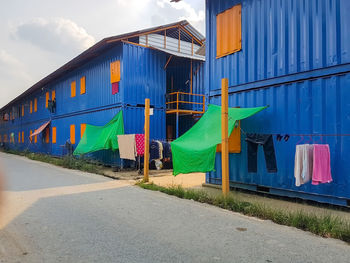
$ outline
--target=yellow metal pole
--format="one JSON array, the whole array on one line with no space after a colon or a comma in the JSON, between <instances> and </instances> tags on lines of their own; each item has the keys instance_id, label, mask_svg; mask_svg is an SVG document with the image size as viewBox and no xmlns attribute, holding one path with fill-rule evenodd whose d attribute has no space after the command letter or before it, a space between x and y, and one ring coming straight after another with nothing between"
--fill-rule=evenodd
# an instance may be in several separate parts
<instances>
[{"instance_id":1,"label":"yellow metal pole","mask_svg":"<svg viewBox=\"0 0 350 263\"><path fill-rule=\"evenodd\" d=\"M229 193L229 166L228 159L229 155L228 150L228 79L224 78L223 80L222 78L222 111L221 109L222 115L221 121L222 139L222 191L225 196Z\"/></svg>"},{"instance_id":2,"label":"yellow metal pole","mask_svg":"<svg viewBox=\"0 0 350 263\"><path fill-rule=\"evenodd\" d=\"M145 144L144 151L145 149L144 156L144 181L147 182L149 181L149 146L150 128L150 99L145 99Z\"/></svg>"}]
</instances>

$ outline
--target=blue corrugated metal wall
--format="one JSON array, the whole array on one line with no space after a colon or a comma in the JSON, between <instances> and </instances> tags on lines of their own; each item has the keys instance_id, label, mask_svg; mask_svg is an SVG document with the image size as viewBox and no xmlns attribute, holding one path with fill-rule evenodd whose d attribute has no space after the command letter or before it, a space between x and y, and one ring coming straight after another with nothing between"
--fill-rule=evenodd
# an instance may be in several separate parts
<instances>
[{"instance_id":1,"label":"blue corrugated metal wall","mask_svg":"<svg viewBox=\"0 0 350 263\"><path fill-rule=\"evenodd\" d=\"M123 74L124 82L124 88L120 90L123 101L123 103L131 106L144 105L145 101L145 98L149 98L151 106L158 108L165 108L166 78L166 73L164 69L164 66L166 62L166 57L165 53L142 47L129 44L123 44L123 48L124 70Z\"/></svg>"},{"instance_id":2,"label":"blue corrugated metal wall","mask_svg":"<svg viewBox=\"0 0 350 263\"><path fill-rule=\"evenodd\" d=\"M122 52L122 45L117 45L116 47L110 50L103 55L91 61L82 67L68 75L66 75L61 79L52 84L49 88L52 90L56 90L57 111L56 115L65 114L71 114L75 112L84 111L88 109L96 109L102 107L106 107L117 104L122 102L122 100L120 92L112 96L112 90L110 80L110 63L117 60L121 60L121 73L120 90L123 90L125 86L124 66ZM80 94L80 78L84 76L86 77L86 94ZM76 80L76 96L71 99L71 82Z\"/></svg>"},{"instance_id":3,"label":"blue corrugated metal wall","mask_svg":"<svg viewBox=\"0 0 350 263\"><path fill-rule=\"evenodd\" d=\"M348 13L350 9L350 2L346 0L334 0L329 1L321 0L288 0L284 1L276 0L218 0L214 1L206 0L207 45L206 43L207 74L209 77L208 88L215 90L220 88L220 78L229 78L229 86L233 86L264 79L342 64L350 62L350 30L349 26L350 20ZM221 12L239 3L242 3L242 51L216 60L216 15Z\"/></svg>"},{"instance_id":4,"label":"blue corrugated metal wall","mask_svg":"<svg viewBox=\"0 0 350 263\"><path fill-rule=\"evenodd\" d=\"M207 1L207 39L206 92L210 97L210 103L221 105L220 88L221 77L229 78L229 106L252 107L270 105L268 109L251 118L242 121L242 127L245 132L284 134L350 134L350 109L348 88L350 84L350 18L345 10L350 10L350 2L346 0L328 1L319 0L305 1L281 1L277 0L263 1L257 0L227 1L223 0L215 1ZM311 141L306 137L303 142L318 143L326 143L330 145L333 183L316 186L309 184L299 187L295 187L294 170L294 162L295 146L302 137L294 136L287 142L274 140L278 167L278 174L270 174L266 172L265 161L262 149L259 149L258 162L258 173L250 174L247 170L247 159L246 144L242 134L242 154L230 154L230 179L232 186L255 190L257 185L270 188L271 193L345 205L350 197L350 165L346 160L350 150L350 136L313 137ZM216 60L216 15L238 3L242 3L242 51ZM207 182L221 184L221 156L217 155L215 172L207 173Z\"/></svg>"},{"instance_id":5,"label":"blue corrugated metal wall","mask_svg":"<svg viewBox=\"0 0 350 263\"><path fill-rule=\"evenodd\" d=\"M113 95L110 82L110 62L117 60L122 60L122 45L119 44L101 56L91 61L82 67L74 71L51 84L41 90L35 92L17 104L16 107L20 107L25 104L24 116L18 117L13 121L6 122L1 126L0 135L2 133L15 131L16 143L18 138L17 131L24 131L25 135L25 143L16 146L10 144L11 148L27 149L31 151L47 153L51 151L50 147L45 144L41 145L39 138L37 144L29 144L29 130L33 131L39 127L49 119L53 119L52 126L57 121L65 133L61 134L57 133L57 144L63 144L69 137L69 125L82 118L88 114L122 105L120 93ZM51 97L52 91L56 91L56 112L51 114L45 106L46 92L49 92ZM86 76L86 94L80 94L80 77ZM95 121L105 123L114 116L110 114L100 116ZM76 96L71 98L71 82L76 80ZM52 148L52 154L59 155L62 151L54 145ZM123 89L123 63L121 63L121 85L120 89ZM38 99L37 112L34 112L34 99ZM30 114L30 101L33 101L33 112Z\"/></svg>"},{"instance_id":6,"label":"blue corrugated metal wall","mask_svg":"<svg viewBox=\"0 0 350 263\"><path fill-rule=\"evenodd\" d=\"M64 145L70 137L70 125L75 124L76 143L74 147L78 144L81 136L79 126L83 123L95 125L104 125L121 110L123 110L125 133L144 133L144 108L135 106L139 104L143 104L146 97L150 98L152 103L156 107L150 121L150 139L165 140L165 80L166 74L164 69L165 61L165 54L152 50L135 46L118 44L112 49L78 69L52 83L43 89L32 94L19 103L17 107L25 103L25 112L24 117L17 117L12 121L1 123L0 132L2 136L7 133L9 138L11 132L15 132L15 143L6 143L11 149L26 150L35 152L50 153L58 156L67 154ZM49 119L52 119L50 133L55 126L57 130L57 142L52 144L52 134L50 134L50 143L42 142L43 134L38 135L38 143L29 143L30 130L34 131ZM116 60L121 60L121 77L119 93L112 95L110 80L110 63ZM110 151L101 151L87 156L107 164L119 165L120 161L118 154ZM46 92L49 91L51 96L53 89L56 93L56 112L52 114L45 107ZM86 94L80 94L80 80L82 76L86 76ZM76 81L76 97L71 97L71 81ZM25 143L18 143L18 131L25 133ZM34 112L34 98L38 98L38 111ZM30 101L33 101L33 113L30 113Z\"/></svg>"}]
</instances>

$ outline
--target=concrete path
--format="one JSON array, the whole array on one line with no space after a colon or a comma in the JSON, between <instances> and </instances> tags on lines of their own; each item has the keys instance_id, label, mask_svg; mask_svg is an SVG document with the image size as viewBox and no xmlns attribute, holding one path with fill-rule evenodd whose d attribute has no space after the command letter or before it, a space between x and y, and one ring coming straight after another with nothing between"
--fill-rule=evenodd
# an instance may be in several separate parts
<instances>
[{"instance_id":1,"label":"concrete path","mask_svg":"<svg viewBox=\"0 0 350 263\"><path fill-rule=\"evenodd\" d=\"M4 166L7 180L5 205L1 211L2 219L0 227L0 262L304 262L350 262L350 247L341 241L321 238L296 229L277 225L270 222L247 217L211 206L169 196L156 192L147 191L131 185L129 181L114 181L100 176L64 169L14 156L0 153L0 162Z\"/></svg>"}]
</instances>

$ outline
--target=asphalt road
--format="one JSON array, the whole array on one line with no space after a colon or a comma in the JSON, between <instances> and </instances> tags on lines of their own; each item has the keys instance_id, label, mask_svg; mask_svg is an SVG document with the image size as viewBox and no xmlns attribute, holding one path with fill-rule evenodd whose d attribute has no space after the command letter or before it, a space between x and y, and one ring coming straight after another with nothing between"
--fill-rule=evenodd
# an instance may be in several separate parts
<instances>
[{"instance_id":1,"label":"asphalt road","mask_svg":"<svg viewBox=\"0 0 350 263\"><path fill-rule=\"evenodd\" d=\"M247 217L211 206L177 198L135 187L124 181L115 181L99 176L65 169L11 155L0 154L0 162L4 168L7 180L5 195L5 204L0 211L2 218L0 226L0 262L150 262L325 262L350 262L350 246L338 240L326 239L292 228L277 225L270 222Z\"/></svg>"}]
</instances>

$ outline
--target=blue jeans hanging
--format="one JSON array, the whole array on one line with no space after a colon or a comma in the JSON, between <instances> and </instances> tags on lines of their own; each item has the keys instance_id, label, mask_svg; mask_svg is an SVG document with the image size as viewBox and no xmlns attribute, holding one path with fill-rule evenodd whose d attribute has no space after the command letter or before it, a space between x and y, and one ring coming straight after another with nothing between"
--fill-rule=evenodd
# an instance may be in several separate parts
<instances>
[{"instance_id":1,"label":"blue jeans hanging","mask_svg":"<svg viewBox=\"0 0 350 263\"><path fill-rule=\"evenodd\" d=\"M257 156L258 146L261 145L263 146L264 153L267 171L270 173L277 173L277 167L274 147L273 138L271 134L247 134L246 137L247 146L248 172L251 173L257 173Z\"/></svg>"}]
</instances>

